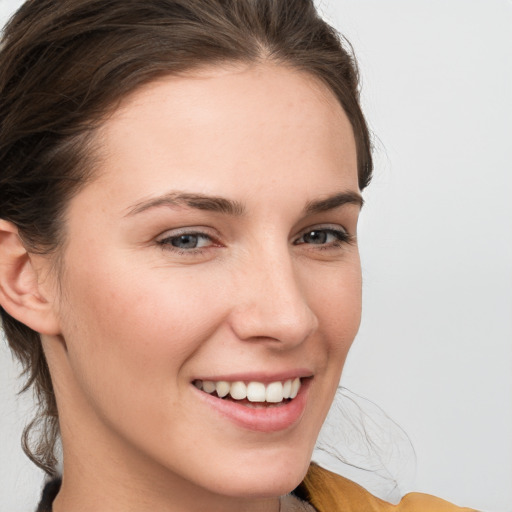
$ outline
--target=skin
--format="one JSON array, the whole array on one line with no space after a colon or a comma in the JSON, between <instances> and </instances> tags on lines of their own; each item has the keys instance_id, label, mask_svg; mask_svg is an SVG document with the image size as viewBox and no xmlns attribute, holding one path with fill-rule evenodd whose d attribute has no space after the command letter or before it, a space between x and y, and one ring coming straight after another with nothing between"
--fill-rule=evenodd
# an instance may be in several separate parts
<instances>
[{"instance_id":1,"label":"skin","mask_svg":"<svg viewBox=\"0 0 512 512\"><path fill-rule=\"evenodd\" d=\"M70 201L66 218L66 243L62 250L62 267L57 274L41 256L30 256L39 296L47 304L45 323L39 325L53 380L59 408L64 454L64 481L54 506L54 512L125 511L279 511L278 496L290 492L305 475L317 435L333 399L348 350L359 328L361 304L361 271L355 236L360 205L356 201L320 212L303 212L307 204L344 192L358 193L356 150L351 125L331 91L308 74L270 63L206 68L188 76L164 78L137 91L104 123L96 137L99 142L97 176ZM310 376L306 407L299 421L283 431L261 432L240 427L203 403L191 382L199 377L251 372L270 374L305 369ZM180 205L161 204L137 212L145 201L176 191L227 198L245 211L237 215ZM201 231L200 249L178 249L170 243L181 234ZM319 243L304 235L315 230L326 238ZM334 233L348 233L350 240L339 240Z\"/></svg>"}]
</instances>

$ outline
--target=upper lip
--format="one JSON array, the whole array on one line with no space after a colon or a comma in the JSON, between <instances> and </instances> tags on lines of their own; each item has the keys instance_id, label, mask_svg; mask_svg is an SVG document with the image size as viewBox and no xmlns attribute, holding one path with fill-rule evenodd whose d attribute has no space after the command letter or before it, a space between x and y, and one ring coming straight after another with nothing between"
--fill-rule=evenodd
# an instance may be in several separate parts
<instances>
[{"instance_id":1,"label":"upper lip","mask_svg":"<svg viewBox=\"0 0 512 512\"><path fill-rule=\"evenodd\" d=\"M210 376L199 376L191 380L213 381L216 382L220 381L235 382L239 381L248 382L252 381L266 383L281 381L285 381L290 379L312 377L314 373L308 369L303 368L299 369L285 370L271 373L267 372L260 372L254 371L241 373L218 374Z\"/></svg>"}]
</instances>

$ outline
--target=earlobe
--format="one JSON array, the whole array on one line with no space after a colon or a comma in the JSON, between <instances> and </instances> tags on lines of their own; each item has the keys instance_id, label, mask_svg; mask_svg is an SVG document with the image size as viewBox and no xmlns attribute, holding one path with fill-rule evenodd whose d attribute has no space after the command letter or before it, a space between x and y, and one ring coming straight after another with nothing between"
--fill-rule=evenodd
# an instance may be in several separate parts
<instances>
[{"instance_id":1,"label":"earlobe","mask_svg":"<svg viewBox=\"0 0 512 512\"><path fill-rule=\"evenodd\" d=\"M60 332L53 306L53 299L41 283L41 273L43 269L35 265L35 256L30 254L24 246L19 236L17 227L10 222L0 219L0 304L7 313L40 334L56 335Z\"/></svg>"}]
</instances>

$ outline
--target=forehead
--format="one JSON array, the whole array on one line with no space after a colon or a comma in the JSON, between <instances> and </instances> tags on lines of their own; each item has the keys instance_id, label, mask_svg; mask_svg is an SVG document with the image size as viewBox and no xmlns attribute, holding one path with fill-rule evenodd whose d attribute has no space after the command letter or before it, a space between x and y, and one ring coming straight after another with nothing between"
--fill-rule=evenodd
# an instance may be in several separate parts
<instances>
[{"instance_id":1,"label":"forehead","mask_svg":"<svg viewBox=\"0 0 512 512\"><path fill-rule=\"evenodd\" d=\"M307 73L274 64L253 64L203 68L182 76L164 77L145 86L128 97L99 130L101 161L97 183L103 187L108 182L122 180L122 187L137 190L140 196L153 194L156 189L167 189L175 183L182 189L199 188L205 193L220 193L215 187L226 187L226 181L241 184L245 178L253 179L253 186L267 186L280 180L290 186L301 177L315 181L324 169L340 180L340 188L347 188L346 181L353 190L358 190L355 142L351 125L334 94L319 80Z\"/></svg>"},{"instance_id":2,"label":"forehead","mask_svg":"<svg viewBox=\"0 0 512 512\"><path fill-rule=\"evenodd\" d=\"M305 107L318 107L323 104L325 110L335 115L339 114L344 117L342 109L335 95L320 79L308 72L297 69L289 65L272 62L248 63L227 63L215 65L207 65L175 75L166 75L143 86L127 96L117 110L111 122L116 120L123 121L123 116L131 111L151 108L154 101L160 102L165 96L165 104L178 110L180 106L190 108L195 104L205 114L204 107L214 106L218 109L237 107L246 107L241 112L251 112L251 106L257 103L261 106L282 106L281 113L293 106L299 106L300 112ZM282 103L284 97L287 101Z\"/></svg>"}]
</instances>

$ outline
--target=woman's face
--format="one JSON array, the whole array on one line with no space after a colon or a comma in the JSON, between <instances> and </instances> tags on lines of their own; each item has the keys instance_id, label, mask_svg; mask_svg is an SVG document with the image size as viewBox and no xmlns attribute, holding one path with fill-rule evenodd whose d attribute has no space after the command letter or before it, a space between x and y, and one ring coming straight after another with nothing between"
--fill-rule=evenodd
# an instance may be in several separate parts
<instances>
[{"instance_id":1,"label":"woman's face","mask_svg":"<svg viewBox=\"0 0 512 512\"><path fill-rule=\"evenodd\" d=\"M66 465L75 458L83 465L93 456L97 471L121 476L137 470L139 480L150 476L178 482L197 492L214 492L231 496L270 496L288 492L301 480L309 464L312 448L335 393L345 358L359 326L361 302L360 262L355 237L360 204L355 144L350 123L330 90L307 74L268 64L206 69L188 76L164 78L145 87L129 98L98 132L98 176L71 200L67 214L66 237L56 308L61 337L45 337L45 347L53 374L61 418Z\"/></svg>"}]
</instances>

